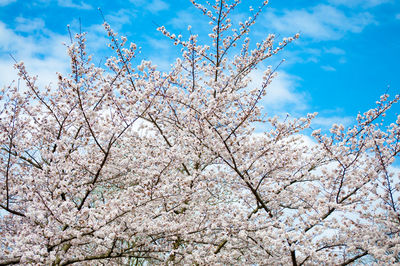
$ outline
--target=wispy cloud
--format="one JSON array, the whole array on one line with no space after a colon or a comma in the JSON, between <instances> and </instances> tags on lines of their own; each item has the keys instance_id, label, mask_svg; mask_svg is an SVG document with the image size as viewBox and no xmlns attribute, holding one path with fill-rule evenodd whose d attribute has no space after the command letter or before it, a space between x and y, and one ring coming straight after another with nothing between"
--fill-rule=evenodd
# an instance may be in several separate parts
<instances>
[{"instance_id":1,"label":"wispy cloud","mask_svg":"<svg viewBox=\"0 0 400 266\"><path fill-rule=\"evenodd\" d=\"M154 0L149 3L148 3L146 8L150 11L150 12L155 13L165 10L169 9L169 5L168 3L161 0Z\"/></svg>"},{"instance_id":2,"label":"wispy cloud","mask_svg":"<svg viewBox=\"0 0 400 266\"><path fill-rule=\"evenodd\" d=\"M328 48L324 48L324 52L328 54L340 55L344 55L345 53L345 51L344 50L337 47L332 47Z\"/></svg>"},{"instance_id":3,"label":"wispy cloud","mask_svg":"<svg viewBox=\"0 0 400 266\"><path fill-rule=\"evenodd\" d=\"M188 11L180 11L176 14L178 15L170 20L169 24L172 24L173 27L180 29L186 29L187 27L187 25L197 25L195 16L190 12Z\"/></svg>"},{"instance_id":4,"label":"wispy cloud","mask_svg":"<svg viewBox=\"0 0 400 266\"><path fill-rule=\"evenodd\" d=\"M169 9L169 5L168 2L161 0L150 0L152 1L144 0L130 0L130 2L137 6L139 6L144 9L152 13L157 13L161 11Z\"/></svg>"},{"instance_id":5,"label":"wispy cloud","mask_svg":"<svg viewBox=\"0 0 400 266\"><path fill-rule=\"evenodd\" d=\"M146 37L146 43L147 43L153 48L159 51L166 51L170 50L171 46L172 46L172 42L170 40L166 38L162 39L158 39L149 37Z\"/></svg>"},{"instance_id":6,"label":"wispy cloud","mask_svg":"<svg viewBox=\"0 0 400 266\"><path fill-rule=\"evenodd\" d=\"M111 23L111 25L115 30L119 30L122 26L122 25L126 25L132 23L136 17L137 15L134 10L130 9L119 9L118 11L107 14L106 17L107 22Z\"/></svg>"},{"instance_id":7,"label":"wispy cloud","mask_svg":"<svg viewBox=\"0 0 400 266\"><path fill-rule=\"evenodd\" d=\"M17 26L16 26L15 30L19 32L24 32L32 34L32 32L38 30L42 30L45 28L45 24L44 20L40 18L28 19L20 16L20 17L15 18L15 22L17 22Z\"/></svg>"},{"instance_id":8,"label":"wispy cloud","mask_svg":"<svg viewBox=\"0 0 400 266\"><path fill-rule=\"evenodd\" d=\"M332 66L330 65L324 65L320 67L322 68L322 69L326 71L333 72L337 70Z\"/></svg>"},{"instance_id":9,"label":"wispy cloud","mask_svg":"<svg viewBox=\"0 0 400 266\"><path fill-rule=\"evenodd\" d=\"M24 61L30 74L39 76L38 82L40 86L48 85L49 82L57 80L56 75L56 71L63 73L65 73L69 66L66 54L66 48L61 43L67 39L65 37L54 33L33 37L32 36L26 37L7 27L4 23L0 22L0 45L0 70L2 74L0 77L0 84L4 85L9 84L15 79L17 78L16 72L12 67L14 62L9 55L10 53L18 61Z\"/></svg>"},{"instance_id":10,"label":"wispy cloud","mask_svg":"<svg viewBox=\"0 0 400 266\"><path fill-rule=\"evenodd\" d=\"M295 90L299 86L298 82L300 78L289 74L283 71L279 71L276 77L272 81L272 82L267 88L267 95L263 99L262 104L265 108L267 112L273 110L274 112L279 111L287 110L289 104L292 108L293 112L300 110L304 110L307 106L305 95ZM252 88L257 88L261 87L263 80L263 71L260 69L256 69L249 75L252 81L249 87Z\"/></svg>"},{"instance_id":11,"label":"wispy cloud","mask_svg":"<svg viewBox=\"0 0 400 266\"><path fill-rule=\"evenodd\" d=\"M349 7L359 7L368 8L373 7L386 3L393 2L393 0L329 0L329 4L330 3L334 5L341 5Z\"/></svg>"},{"instance_id":12,"label":"wispy cloud","mask_svg":"<svg viewBox=\"0 0 400 266\"><path fill-rule=\"evenodd\" d=\"M92 6L82 1L78 4L73 2L73 0L58 0L58 5L62 7L66 7L80 9L84 9L88 10L93 8Z\"/></svg>"},{"instance_id":13,"label":"wispy cloud","mask_svg":"<svg viewBox=\"0 0 400 266\"><path fill-rule=\"evenodd\" d=\"M315 119L312 120L312 126L315 127L331 128L333 124L341 124L345 126L347 126L351 125L354 121L355 120L351 117L343 116L322 116L318 115Z\"/></svg>"},{"instance_id":14,"label":"wispy cloud","mask_svg":"<svg viewBox=\"0 0 400 266\"><path fill-rule=\"evenodd\" d=\"M5 6L10 4L16 2L16 0L0 0L0 6Z\"/></svg>"},{"instance_id":15,"label":"wispy cloud","mask_svg":"<svg viewBox=\"0 0 400 266\"><path fill-rule=\"evenodd\" d=\"M266 19L269 23L270 27L278 33L287 34L291 35L300 32L302 36L314 39L315 40L335 40L339 39L348 32L357 33L361 32L367 25L374 23L373 16L367 12L363 12L356 14L348 15L338 8L326 5L318 5L308 9L286 10L281 13L274 11L270 11L266 13Z\"/></svg>"},{"instance_id":16,"label":"wispy cloud","mask_svg":"<svg viewBox=\"0 0 400 266\"><path fill-rule=\"evenodd\" d=\"M400 20L400 13L396 14L395 18L399 20Z\"/></svg>"},{"instance_id":17,"label":"wispy cloud","mask_svg":"<svg viewBox=\"0 0 400 266\"><path fill-rule=\"evenodd\" d=\"M314 129L321 128L325 129L329 129L331 128L333 124L341 124L347 127L352 125L356 122L354 116L349 116L345 114L345 110L342 108L335 108L333 109L320 109L318 114L317 117L312 120L312 126Z\"/></svg>"},{"instance_id":18,"label":"wispy cloud","mask_svg":"<svg viewBox=\"0 0 400 266\"><path fill-rule=\"evenodd\" d=\"M175 16L170 19L165 25L167 26L167 30L171 25L175 30L178 30L183 33L184 37L186 32L188 32L187 29L188 25L192 26L191 31L191 32L195 34L199 34L201 40L203 37L207 38L209 37L205 34L200 34L203 33L208 33L210 26L208 23L207 19L200 15L198 15L200 13L195 13L196 15L193 15L193 13L187 10L182 10L177 12Z\"/></svg>"}]
</instances>

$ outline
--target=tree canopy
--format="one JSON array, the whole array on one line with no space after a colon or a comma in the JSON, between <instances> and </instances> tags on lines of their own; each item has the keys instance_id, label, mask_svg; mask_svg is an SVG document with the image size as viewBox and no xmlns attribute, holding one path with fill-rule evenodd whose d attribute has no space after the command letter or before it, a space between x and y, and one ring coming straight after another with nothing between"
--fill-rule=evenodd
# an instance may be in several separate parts
<instances>
[{"instance_id":1,"label":"tree canopy","mask_svg":"<svg viewBox=\"0 0 400 266\"><path fill-rule=\"evenodd\" d=\"M160 71L149 61L136 61L137 46L114 32L105 21L104 26L116 55L107 59L104 67L95 66L86 52L85 33L76 34L73 42L67 46L72 70L68 75L58 74L58 84L39 89L35 77L30 75L22 62L14 64L26 86L5 86L1 92L0 127L0 184L1 188L0 199L0 264L38 264L65 265L74 264L147 265L151 264L206 265L291 265L346 265L358 262L379 263L399 263L400 237L399 173L392 165L400 152L400 119L381 124L386 112L399 101L399 96L383 95L372 109L358 116L355 124L348 128L334 124L328 135L316 129L312 134L314 141L306 141L305 133L316 113L297 119L273 117L263 113L260 101L268 95L268 87L276 74L276 69L271 67L264 72L262 86L252 88L249 74L265 61L296 39L299 35L276 41L272 34L254 43L247 35L268 1L259 1L260 5L246 21L234 26L229 15L241 1L218 0L204 4L191 0L210 22L210 43L201 43L194 33L187 40L160 27L160 31L183 51L168 71ZM265 129L263 133L254 132L256 123Z\"/></svg>"}]
</instances>

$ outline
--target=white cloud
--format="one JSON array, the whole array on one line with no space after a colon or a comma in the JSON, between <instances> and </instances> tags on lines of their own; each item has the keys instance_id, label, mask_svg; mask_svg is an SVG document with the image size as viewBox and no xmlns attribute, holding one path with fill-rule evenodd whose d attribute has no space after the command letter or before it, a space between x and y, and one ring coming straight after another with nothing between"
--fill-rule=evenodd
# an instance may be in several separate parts
<instances>
[{"instance_id":1,"label":"white cloud","mask_svg":"<svg viewBox=\"0 0 400 266\"><path fill-rule=\"evenodd\" d=\"M320 67L323 69L323 70L333 72L337 70L333 67L329 65L324 65Z\"/></svg>"},{"instance_id":2,"label":"white cloud","mask_svg":"<svg viewBox=\"0 0 400 266\"><path fill-rule=\"evenodd\" d=\"M333 124L341 124L345 126L347 126L351 125L354 121L355 120L351 117L349 117L343 116L345 117L337 116L322 116L318 115L315 119L312 120L312 127L317 126L325 128L331 128Z\"/></svg>"},{"instance_id":3,"label":"white cloud","mask_svg":"<svg viewBox=\"0 0 400 266\"><path fill-rule=\"evenodd\" d=\"M271 84L267 90L267 96L265 100L267 104L279 105L287 103L299 103L300 98L298 94L296 94L293 90L296 86L295 81L295 77L288 74L286 72L280 71L275 79L274 78Z\"/></svg>"},{"instance_id":4,"label":"white cloud","mask_svg":"<svg viewBox=\"0 0 400 266\"><path fill-rule=\"evenodd\" d=\"M16 2L16 0L0 0L0 6L5 6L10 4Z\"/></svg>"},{"instance_id":5,"label":"white cloud","mask_svg":"<svg viewBox=\"0 0 400 266\"><path fill-rule=\"evenodd\" d=\"M113 12L109 13L109 12L105 15L106 17L106 21L110 23L110 24L114 30L118 30L124 25L129 24L133 22L137 15L133 9L120 9L116 12Z\"/></svg>"},{"instance_id":6,"label":"white cloud","mask_svg":"<svg viewBox=\"0 0 400 266\"><path fill-rule=\"evenodd\" d=\"M130 2L137 6L139 6L152 13L157 13L161 11L169 9L169 3L162 0L153 0L149 1L145 0L130 0Z\"/></svg>"},{"instance_id":7,"label":"white cloud","mask_svg":"<svg viewBox=\"0 0 400 266\"><path fill-rule=\"evenodd\" d=\"M395 18L399 20L400 20L400 13L396 14Z\"/></svg>"},{"instance_id":8,"label":"white cloud","mask_svg":"<svg viewBox=\"0 0 400 266\"><path fill-rule=\"evenodd\" d=\"M263 99L261 103L266 111L274 110L275 111L280 111L287 110L287 105L291 105L293 107L293 111L305 109L306 106L305 95L300 93L295 90L298 85L299 78L295 76L289 74L283 71L279 71L276 76L266 90L267 94ZM257 69L249 74L252 81L249 87L254 88L261 87L263 74L263 70Z\"/></svg>"},{"instance_id":9,"label":"white cloud","mask_svg":"<svg viewBox=\"0 0 400 266\"><path fill-rule=\"evenodd\" d=\"M372 15L366 12L356 14L348 17L344 12L334 7L326 5L317 5L310 9L290 10L286 10L281 15L277 12L273 10L266 13L265 17L271 27L278 33L280 33L292 35L299 31L303 36L317 40L336 40L341 38L347 32L359 33L368 25L374 22Z\"/></svg>"},{"instance_id":10,"label":"white cloud","mask_svg":"<svg viewBox=\"0 0 400 266\"><path fill-rule=\"evenodd\" d=\"M329 0L329 3L336 5L341 5L349 7L356 7L360 6L366 8L374 7L382 4L392 2L392 0Z\"/></svg>"},{"instance_id":11,"label":"white cloud","mask_svg":"<svg viewBox=\"0 0 400 266\"><path fill-rule=\"evenodd\" d=\"M74 3L73 0L58 0L58 5L62 7L76 8L79 9L92 9L93 7L87 4L82 1L78 4Z\"/></svg>"},{"instance_id":12,"label":"white cloud","mask_svg":"<svg viewBox=\"0 0 400 266\"><path fill-rule=\"evenodd\" d=\"M146 9L153 13L156 13L160 11L169 9L169 7L168 3L161 0L153 0L153 1L147 4Z\"/></svg>"},{"instance_id":13,"label":"white cloud","mask_svg":"<svg viewBox=\"0 0 400 266\"><path fill-rule=\"evenodd\" d=\"M324 48L324 52L328 54L340 55L344 55L345 53L345 51L344 50L337 47L332 47L328 48Z\"/></svg>"},{"instance_id":14,"label":"white cloud","mask_svg":"<svg viewBox=\"0 0 400 266\"><path fill-rule=\"evenodd\" d=\"M171 20L169 23L170 24L176 28L181 29L186 29L188 25L197 25L195 16L190 12L186 11L180 11L176 14L178 15L172 19Z\"/></svg>"},{"instance_id":15,"label":"white cloud","mask_svg":"<svg viewBox=\"0 0 400 266\"><path fill-rule=\"evenodd\" d=\"M31 75L39 75L38 83L41 87L49 84L49 82L56 82L56 71L63 73L65 73L69 66L69 62L67 58L66 48L62 43L68 38L53 33L34 37L32 36L26 37L19 34L6 26L4 23L0 22L0 46L0 74L0 86L9 85L13 80L17 79L17 74L13 67L14 62L13 61L9 54L16 58L17 61L24 61L27 69Z\"/></svg>"},{"instance_id":16,"label":"white cloud","mask_svg":"<svg viewBox=\"0 0 400 266\"><path fill-rule=\"evenodd\" d=\"M201 14L196 12L195 16L192 12L185 10L179 10L167 23L163 23L167 26L167 30L174 31L169 27L172 26L175 31L179 30L178 32L185 36L188 32L187 30L190 24L191 28L190 32L193 34L199 34L199 39L201 41L205 40L209 41L208 34L210 30L210 26L207 20ZM199 33L204 33L200 35Z\"/></svg>"},{"instance_id":17,"label":"white cloud","mask_svg":"<svg viewBox=\"0 0 400 266\"><path fill-rule=\"evenodd\" d=\"M18 17L14 19L17 23L17 25L15 29L16 31L21 32L31 33L36 30L40 30L44 29L45 25L45 21L39 18L35 18L31 20L23 17Z\"/></svg>"},{"instance_id":18,"label":"white cloud","mask_svg":"<svg viewBox=\"0 0 400 266\"><path fill-rule=\"evenodd\" d=\"M166 38L162 38L164 36L161 36L161 38L157 39L149 37L146 37L146 43L150 45L153 48L159 51L165 51L163 52L169 51L172 45L173 44L171 40Z\"/></svg>"},{"instance_id":19,"label":"white cloud","mask_svg":"<svg viewBox=\"0 0 400 266\"><path fill-rule=\"evenodd\" d=\"M158 70L169 72L171 68L171 65L174 61L180 54L175 50L173 45L170 39L164 38L162 36L158 39L147 36L145 39L146 46L151 49L151 53L146 53L147 58L155 65L156 65Z\"/></svg>"}]
</instances>

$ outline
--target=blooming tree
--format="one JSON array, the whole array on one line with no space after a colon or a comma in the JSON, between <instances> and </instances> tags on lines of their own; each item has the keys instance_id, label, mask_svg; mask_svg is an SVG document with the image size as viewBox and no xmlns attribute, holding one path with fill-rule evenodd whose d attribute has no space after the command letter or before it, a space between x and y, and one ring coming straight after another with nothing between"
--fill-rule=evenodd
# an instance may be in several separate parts
<instances>
[{"instance_id":1,"label":"blooming tree","mask_svg":"<svg viewBox=\"0 0 400 266\"><path fill-rule=\"evenodd\" d=\"M314 143L305 143L301 132L309 127L316 114L293 120L262 116L260 100L268 95L268 87L276 72L271 67L264 73L262 86L252 88L249 74L262 62L275 54L299 36L284 39L274 45L274 34L253 45L248 36L249 30L267 3L262 1L249 19L235 27L229 17L240 1L217 0L203 5L191 0L194 6L208 18L212 27L210 45L201 44L197 36L192 34L187 40L160 27L160 31L182 49L182 54L168 72L161 72L149 61L135 62L136 46L113 32L108 24L103 23L116 56L108 59L104 68L95 67L85 50L85 34L77 34L75 41L68 46L72 72L66 76L58 74L58 84L39 89L35 78L28 74L23 63L15 63L20 77L27 87L7 86L1 91L0 140L1 145L0 206L0 264L49 264L53 265L92 264L192 264L199 265L232 264L262 265L347 264L358 262L392 263L400 260L400 232L399 177L392 165L400 150L400 116L388 126L382 125L381 118L400 98L383 95L374 108L358 116L356 124L349 128L334 124L329 135L314 130ZM267 130L262 134L254 134L255 123L264 125Z\"/></svg>"}]
</instances>

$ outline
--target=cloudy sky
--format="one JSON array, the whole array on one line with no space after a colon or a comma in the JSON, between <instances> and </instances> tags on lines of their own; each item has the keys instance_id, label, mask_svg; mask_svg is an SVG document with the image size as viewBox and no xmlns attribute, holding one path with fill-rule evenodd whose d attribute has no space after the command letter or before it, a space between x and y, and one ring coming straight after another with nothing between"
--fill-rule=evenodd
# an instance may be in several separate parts
<instances>
[{"instance_id":1,"label":"cloudy sky","mask_svg":"<svg viewBox=\"0 0 400 266\"><path fill-rule=\"evenodd\" d=\"M369 109L380 96L387 91L392 95L400 93L400 0L271 0L252 32L253 40L259 40L271 33L275 33L278 39L300 33L300 39L286 48L281 54L267 62L251 75L256 83L264 67L269 65L276 66L282 59L286 60L279 68L279 75L271 86L268 97L263 103L269 112L281 114L289 113L295 116L316 111L320 114L314 123L315 127L326 127L333 123L350 124L357 113ZM69 43L68 24L73 32L79 31L80 24L83 31L88 32L88 44L91 53L95 53L95 63L102 64L107 54L107 38L101 25L102 18L98 10L100 7L106 19L115 30L140 46L142 51L139 59L150 59L162 69L167 69L169 65L179 54L179 50L174 46L155 29L162 24L172 32L188 36L187 25L192 25L192 32L202 36L202 40L207 41L207 21L198 10L192 7L189 0L115 0L111 1L99 0L0 0L0 85L8 85L16 78L10 53L19 61L24 61L29 71L38 75L41 84L47 84L55 79L57 72L67 73L69 67L63 43ZM257 0L243 0L243 6L234 12L233 20L237 22L249 16L249 5L257 6ZM400 112L400 106L396 106L392 115Z\"/></svg>"}]
</instances>

